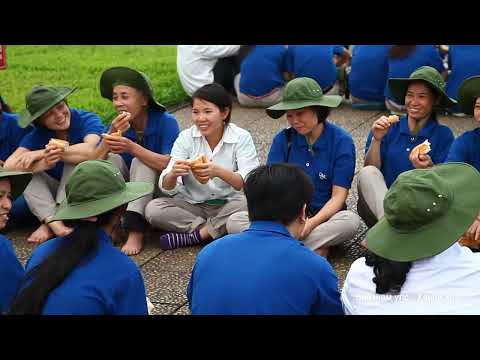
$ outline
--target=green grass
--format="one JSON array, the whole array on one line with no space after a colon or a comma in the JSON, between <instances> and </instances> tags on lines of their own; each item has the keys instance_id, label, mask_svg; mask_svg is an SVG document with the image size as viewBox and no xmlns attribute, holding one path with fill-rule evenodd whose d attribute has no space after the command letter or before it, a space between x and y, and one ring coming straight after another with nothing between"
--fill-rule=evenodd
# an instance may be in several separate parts
<instances>
[{"instance_id":1,"label":"green grass","mask_svg":"<svg viewBox=\"0 0 480 360\"><path fill-rule=\"evenodd\" d=\"M77 91L68 97L69 105L74 108L78 108L97 113L102 119L106 123L113 119L115 113L111 102L101 97L99 90L99 80L102 72L109 67L118 66L127 66L144 72L151 79L155 92L155 96L158 101L168 107L176 105L188 100L188 96L182 88L176 70L176 45L139 46L129 45L116 46L92 45L56 45L52 46L10 45L7 49L7 70L0 70L0 92L15 112L21 112L25 106L25 96L32 86L39 83L76 87Z\"/></svg>"}]
</instances>

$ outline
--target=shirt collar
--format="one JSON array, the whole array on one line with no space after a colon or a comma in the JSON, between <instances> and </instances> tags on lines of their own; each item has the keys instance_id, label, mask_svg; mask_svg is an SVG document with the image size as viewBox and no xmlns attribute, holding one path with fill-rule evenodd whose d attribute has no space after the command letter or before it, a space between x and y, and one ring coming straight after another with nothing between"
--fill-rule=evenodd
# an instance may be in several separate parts
<instances>
[{"instance_id":1,"label":"shirt collar","mask_svg":"<svg viewBox=\"0 0 480 360\"><path fill-rule=\"evenodd\" d=\"M158 121L158 119L156 119L155 113L151 111L148 111L147 119L147 123L146 126L144 130L144 136L148 136L154 133L156 125Z\"/></svg>"},{"instance_id":2,"label":"shirt collar","mask_svg":"<svg viewBox=\"0 0 480 360\"><path fill-rule=\"evenodd\" d=\"M225 128L222 137L223 142L226 143L238 143L240 140L239 136L235 130L233 128L229 122ZM202 137L202 135L196 125L193 126L192 136L195 138Z\"/></svg>"},{"instance_id":3,"label":"shirt collar","mask_svg":"<svg viewBox=\"0 0 480 360\"><path fill-rule=\"evenodd\" d=\"M420 137L429 138L438 125L438 122L434 120L434 115L432 114L428 120L424 128L423 128L418 132L417 137ZM410 130L408 126L408 120L406 115L403 115L400 119L400 133L405 134L409 136L411 136L411 134Z\"/></svg>"},{"instance_id":4,"label":"shirt collar","mask_svg":"<svg viewBox=\"0 0 480 360\"><path fill-rule=\"evenodd\" d=\"M285 236L291 239L296 241L291 235L283 224L277 222L271 221L258 220L256 221L252 221L250 227L246 230L249 231L261 231L274 232Z\"/></svg>"},{"instance_id":5,"label":"shirt collar","mask_svg":"<svg viewBox=\"0 0 480 360\"><path fill-rule=\"evenodd\" d=\"M331 128L331 124L326 120L324 123L324 128L320 136L315 142L312 146L313 149L319 149L327 143L329 139L330 135ZM297 144L301 147L308 148L309 146L307 142L306 137L299 134L295 131L295 133L297 136Z\"/></svg>"}]
</instances>

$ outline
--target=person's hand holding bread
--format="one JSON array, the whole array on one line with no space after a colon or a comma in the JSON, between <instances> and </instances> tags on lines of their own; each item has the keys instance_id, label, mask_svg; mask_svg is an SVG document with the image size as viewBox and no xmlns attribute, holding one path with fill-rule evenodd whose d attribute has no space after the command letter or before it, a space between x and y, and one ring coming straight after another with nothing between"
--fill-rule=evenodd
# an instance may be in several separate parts
<instances>
[{"instance_id":1,"label":"person's hand holding bread","mask_svg":"<svg viewBox=\"0 0 480 360\"><path fill-rule=\"evenodd\" d=\"M378 141L381 141L388 131L391 125L395 123L400 121L398 116L396 115L392 115L388 116L382 116L373 123L371 131L372 131L373 138Z\"/></svg>"}]
</instances>

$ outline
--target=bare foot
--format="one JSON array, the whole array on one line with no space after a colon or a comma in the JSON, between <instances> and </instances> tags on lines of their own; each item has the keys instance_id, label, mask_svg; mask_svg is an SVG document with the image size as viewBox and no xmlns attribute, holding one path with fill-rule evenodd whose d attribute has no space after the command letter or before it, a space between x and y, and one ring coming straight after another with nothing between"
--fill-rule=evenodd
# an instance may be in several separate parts
<instances>
[{"instance_id":1,"label":"bare foot","mask_svg":"<svg viewBox=\"0 0 480 360\"><path fill-rule=\"evenodd\" d=\"M54 221L47 224L55 235L61 237L69 235L73 230L72 228L65 226L65 224L61 221Z\"/></svg>"},{"instance_id":2,"label":"bare foot","mask_svg":"<svg viewBox=\"0 0 480 360\"><path fill-rule=\"evenodd\" d=\"M138 232L130 232L128 236L127 242L125 244L121 249L122 252L130 256L139 254L143 247L144 239L144 233Z\"/></svg>"},{"instance_id":3,"label":"bare foot","mask_svg":"<svg viewBox=\"0 0 480 360\"><path fill-rule=\"evenodd\" d=\"M49 239L54 237L55 235L47 224L41 224L37 229L37 230L32 233L27 239L28 242L36 243L40 244Z\"/></svg>"}]
</instances>

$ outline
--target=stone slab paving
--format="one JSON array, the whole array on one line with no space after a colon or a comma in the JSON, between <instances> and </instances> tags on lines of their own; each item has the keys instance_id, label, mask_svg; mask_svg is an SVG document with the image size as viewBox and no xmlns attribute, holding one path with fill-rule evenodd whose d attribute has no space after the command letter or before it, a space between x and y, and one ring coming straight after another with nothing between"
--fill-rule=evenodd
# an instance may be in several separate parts
<instances>
[{"instance_id":1,"label":"stone slab paving","mask_svg":"<svg viewBox=\"0 0 480 360\"><path fill-rule=\"evenodd\" d=\"M195 258L201 247L163 251L157 246L158 233L152 232L147 235L146 245L142 253L131 258L141 267L144 278L148 297L155 307L154 314L159 315L173 314L178 315L186 315L190 313L188 307L186 296L186 289ZM363 165L365 140L374 120L386 112L353 110L345 100L340 107L332 111L329 118L332 122L341 126L352 134L356 146L357 156L356 173L347 202L347 207L356 213L357 191L357 174ZM265 162L271 142L275 134L283 128L287 122L285 116L279 119L274 120L268 117L263 109L252 109L242 108L235 104L232 115L232 122L250 131L254 140L261 164ZM342 245L342 252L332 260L332 265L338 276L341 287L352 262L364 254L364 250L359 244L366 232L366 227L363 223L354 239L346 242ZM35 227L30 228L10 231L6 234L12 241L21 262L25 264L35 246L26 242L26 237ZM439 120L450 127L457 136L465 131L475 128L475 122L471 117L459 118L441 115ZM193 125L191 118L191 107L187 105L174 112L182 130Z\"/></svg>"}]
</instances>

